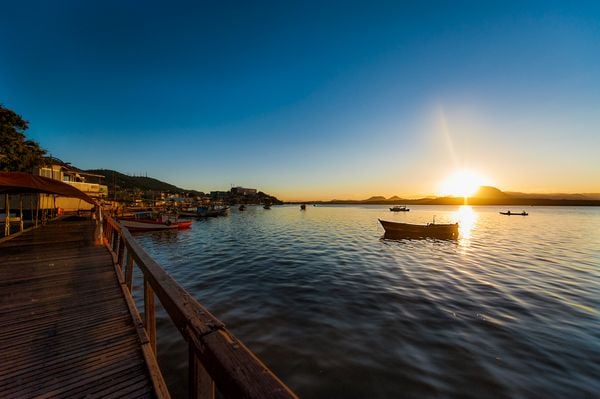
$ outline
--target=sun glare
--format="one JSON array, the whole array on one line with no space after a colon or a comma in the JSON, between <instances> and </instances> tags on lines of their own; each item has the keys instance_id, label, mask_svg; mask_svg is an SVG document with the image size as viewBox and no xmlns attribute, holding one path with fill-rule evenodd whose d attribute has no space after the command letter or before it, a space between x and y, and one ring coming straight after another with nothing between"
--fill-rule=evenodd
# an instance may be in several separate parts
<instances>
[{"instance_id":1,"label":"sun glare","mask_svg":"<svg viewBox=\"0 0 600 399\"><path fill-rule=\"evenodd\" d=\"M479 174L469 170L460 170L447 177L441 184L438 191L439 195L444 196L468 197L474 194L480 186L485 184L485 179Z\"/></svg>"}]
</instances>

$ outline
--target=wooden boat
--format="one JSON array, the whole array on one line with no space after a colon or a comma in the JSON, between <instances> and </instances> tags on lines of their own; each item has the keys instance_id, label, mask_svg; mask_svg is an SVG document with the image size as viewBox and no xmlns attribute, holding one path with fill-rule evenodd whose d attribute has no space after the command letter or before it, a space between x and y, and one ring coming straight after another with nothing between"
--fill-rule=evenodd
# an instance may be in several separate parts
<instances>
[{"instance_id":1,"label":"wooden boat","mask_svg":"<svg viewBox=\"0 0 600 399\"><path fill-rule=\"evenodd\" d=\"M186 208L178 211L178 213L180 216L189 217L194 217L198 216L198 213L196 208Z\"/></svg>"},{"instance_id":2,"label":"wooden boat","mask_svg":"<svg viewBox=\"0 0 600 399\"><path fill-rule=\"evenodd\" d=\"M405 206L395 206L388 209L393 212L407 212L411 210Z\"/></svg>"},{"instance_id":3,"label":"wooden boat","mask_svg":"<svg viewBox=\"0 0 600 399\"><path fill-rule=\"evenodd\" d=\"M118 220L124 227L131 231L145 231L168 230L186 229L191 227L192 221L190 220L186 220L176 219L163 215L156 217L153 216L152 212L137 212L131 217L119 217Z\"/></svg>"},{"instance_id":4,"label":"wooden boat","mask_svg":"<svg viewBox=\"0 0 600 399\"><path fill-rule=\"evenodd\" d=\"M439 224L431 223L424 225L419 225L386 221L378 219L385 231L384 238L398 239L405 238L422 238L427 237L445 239L458 239L458 223L450 224Z\"/></svg>"},{"instance_id":5,"label":"wooden boat","mask_svg":"<svg viewBox=\"0 0 600 399\"><path fill-rule=\"evenodd\" d=\"M243 204L241 204L238 209L240 210L238 211L244 211L246 208L247 207Z\"/></svg>"},{"instance_id":6,"label":"wooden boat","mask_svg":"<svg viewBox=\"0 0 600 399\"><path fill-rule=\"evenodd\" d=\"M523 211L519 213L512 212L509 210L505 212L499 212L500 214L505 215L509 215L524 216L528 216L528 213L524 211Z\"/></svg>"},{"instance_id":7,"label":"wooden boat","mask_svg":"<svg viewBox=\"0 0 600 399\"><path fill-rule=\"evenodd\" d=\"M306 210L306 204L301 204L300 208L302 209L300 210Z\"/></svg>"},{"instance_id":8,"label":"wooden boat","mask_svg":"<svg viewBox=\"0 0 600 399\"><path fill-rule=\"evenodd\" d=\"M264 204L263 208L266 209L271 209L271 204L267 204L269 203L265 204Z\"/></svg>"},{"instance_id":9,"label":"wooden boat","mask_svg":"<svg viewBox=\"0 0 600 399\"><path fill-rule=\"evenodd\" d=\"M201 206L197 208L197 217L210 217L225 216L228 210L229 210L229 206L224 206L213 205L209 206Z\"/></svg>"}]
</instances>

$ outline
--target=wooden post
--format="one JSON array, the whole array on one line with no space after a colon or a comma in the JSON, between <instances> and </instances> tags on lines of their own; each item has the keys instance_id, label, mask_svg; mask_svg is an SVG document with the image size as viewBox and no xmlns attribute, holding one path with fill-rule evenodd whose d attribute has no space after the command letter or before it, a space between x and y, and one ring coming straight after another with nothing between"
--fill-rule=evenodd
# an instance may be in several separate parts
<instances>
[{"instance_id":1,"label":"wooden post","mask_svg":"<svg viewBox=\"0 0 600 399\"><path fill-rule=\"evenodd\" d=\"M112 240L111 247L113 252L116 253L118 245L119 235L117 231L113 228Z\"/></svg>"},{"instance_id":2,"label":"wooden post","mask_svg":"<svg viewBox=\"0 0 600 399\"><path fill-rule=\"evenodd\" d=\"M7 193L5 196L5 229L4 236L6 236L10 235L10 213L9 196Z\"/></svg>"},{"instance_id":3,"label":"wooden post","mask_svg":"<svg viewBox=\"0 0 600 399\"><path fill-rule=\"evenodd\" d=\"M125 279L126 285L133 297L132 282L133 284L133 255L131 254L129 248L127 252L127 257L125 269Z\"/></svg>"},{"instance_id":4,"label":"wooden post","mask_svg":"<svg viewBox=\"0 0 600 399\"><path fill-rule=\"evenodd\" d=\"M22 196L23 195L19 194L20 208L20 231L21 233L24 229L23 214L23 201Z\"/></svg>"},{"instance_id":5,"label":"wooden post","mask_svg":"<svg viewBox=\"0 0 600 399\"><path fill-rule=\"evenodd\" d=\"M36 208L35 223L35 227L38 227L39 218L40 206L40 202L41 194L37 194L36 197Z\"/></svg>"},{"instance_id":6,"label":"wooden post","mask_svg":"<svg viewBox=\"0 0 600 399\"><path fill-rule=\"evenodd\" d=\"M144 314L145 328L148 335L149 340L155 355L156 353L156 322L155 315L154 296L154 292L148 279L144 275Z\"/></svg>"},{"instance_id":7,"label":"wooden post","mask_svg":"<svg viewBox=\"0 0 600 399\"><path fill-rule=\"evenodd\" d=\"M215 383L206 371L196 355L194 350L193 345L188 345L188 360L189 382L189 399L215 399Z\"/></svg>"},{"instance_id":8,"label":"wooden post","mask_svg":"<svg viewBox=\"0 0 600 399\"><path fill-rule=\"evenodd\" d=\"M121 270L123 270L123 261L125 249L125 245L123 237L119 234L118 253L118 259L117 263Z\"/></svg>"}]
</instances>

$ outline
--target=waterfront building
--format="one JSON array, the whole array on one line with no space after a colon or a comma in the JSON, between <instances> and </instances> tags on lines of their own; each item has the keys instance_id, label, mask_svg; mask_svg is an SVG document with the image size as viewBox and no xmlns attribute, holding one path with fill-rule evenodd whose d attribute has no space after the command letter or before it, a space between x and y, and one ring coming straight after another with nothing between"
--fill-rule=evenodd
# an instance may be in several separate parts
<instances>
[{"instance_id":1,"label":"waterfront building","mask_svg":"<svg viewBox=\"0 0 600 399\"><path fill-rule=\"evenodd\" d=\"M61 181L65 183L73 186L91 197L100 201L108 198L108 188L104 181L104 176L86 172L56 158L50 157L46 157L46 164L33 171L33 174ZM39 194L40 205L41 209L52 208L56 207L68 211L84 210L91 209L92 205L75 198L57 197L54 199L52 195Z\"/></svg>"}]
</instances>

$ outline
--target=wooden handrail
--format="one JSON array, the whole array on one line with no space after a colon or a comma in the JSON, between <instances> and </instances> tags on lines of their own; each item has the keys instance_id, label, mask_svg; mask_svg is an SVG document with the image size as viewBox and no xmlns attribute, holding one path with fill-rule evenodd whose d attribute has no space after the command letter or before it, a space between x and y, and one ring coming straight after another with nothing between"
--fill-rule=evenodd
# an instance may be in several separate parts
<instances>
[{"instance_id":1,"label":"wooden handrail","mask_svg":"<svg viewBox=\"0 0 600 399\"><path fill-rule=\"evenodd\" d=\"M295 394L245 346L228 331L223 323L213 315L171 277L165 271L136 241L128 230L110 217L105 217L103 230L106 247L110 250L122 283L130 295L133 296L133 268L135 264L142 271L144 292L144 331L153 349L156 354L156 323L154 313L154 297L156 296L189 346L189 389L191 398L214 398L214 386L225 398L296 398Z\"/></svg>"}]
</instances>

